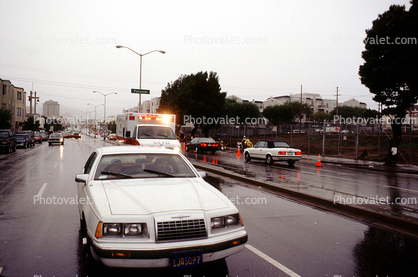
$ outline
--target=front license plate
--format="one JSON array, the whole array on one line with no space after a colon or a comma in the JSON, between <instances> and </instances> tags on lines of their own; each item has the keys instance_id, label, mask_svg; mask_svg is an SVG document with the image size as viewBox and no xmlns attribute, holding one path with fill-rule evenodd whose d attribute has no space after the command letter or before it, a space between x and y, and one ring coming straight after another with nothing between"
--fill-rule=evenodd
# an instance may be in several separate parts
<instances>
[{"instance_id":1,"label":"front license plate","mask_svg":"<svg viewBox=\"0 0 418 277\"><path fill-rule=\"evenodd\" d=\"M176 269L199 265L203 264L202 263L202 251L200 250L196 250L194 251L180 252L172 253L170 259L171 263L171 267L172 269Z\"/></svg>"}]
</instances>

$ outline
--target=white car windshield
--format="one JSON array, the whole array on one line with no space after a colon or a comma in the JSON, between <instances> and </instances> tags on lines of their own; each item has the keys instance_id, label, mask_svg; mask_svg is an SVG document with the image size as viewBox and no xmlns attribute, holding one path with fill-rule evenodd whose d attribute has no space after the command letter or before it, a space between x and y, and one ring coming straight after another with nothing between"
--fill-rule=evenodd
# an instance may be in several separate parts
<instances>
[{"instance_id":1,"label":"white car windshield","mask_svg":"<svg viewBox=\"0 0 418 277\"><path fill-rule=\"evenodd\" d=\"M176 139L176 137L173 131L170 127L162 126L142 126L138 127L138 134L137 138L140 139Z\"/></svg>"},{"instance_id":2,"label":"white car windshield","mask_svg":"<svg viewBox=\"0 0 418 277\"><path fill-rule=\"evenodd\" d=\"M189 166L179 155L175 154L142 153L140 154L115 154L103 155L97 168L95 175L95 180L116 179L143 178L156 178L179 177L184 178L197 177Z\"/></svg>"}]
</instances>

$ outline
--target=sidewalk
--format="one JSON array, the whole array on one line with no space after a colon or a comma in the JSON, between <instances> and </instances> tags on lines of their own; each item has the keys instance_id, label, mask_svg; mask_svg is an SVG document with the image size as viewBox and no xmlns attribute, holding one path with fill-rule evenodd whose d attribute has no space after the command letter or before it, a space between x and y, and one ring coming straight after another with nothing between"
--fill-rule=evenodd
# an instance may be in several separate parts
<instances>
[{"instance_id":1,"label":"sidewalk","mask_svg":"<svg viewBox=\"0 0 418 277\"><path fill-rule=\"evenodd\" d=\"M320 156L321 163L326 163L346 165L347 166L366 169L383 171L392 172L396 172L414 174L418 174L418 166L414 165L400 164L396 165L396 167L389 167L385 166L383 162L369 161L359 160L347 158L328 156ZM318 156L312 155L303 155L303 159L307 160L311 160L316 163Z\"/></svg>"}]
</instances>

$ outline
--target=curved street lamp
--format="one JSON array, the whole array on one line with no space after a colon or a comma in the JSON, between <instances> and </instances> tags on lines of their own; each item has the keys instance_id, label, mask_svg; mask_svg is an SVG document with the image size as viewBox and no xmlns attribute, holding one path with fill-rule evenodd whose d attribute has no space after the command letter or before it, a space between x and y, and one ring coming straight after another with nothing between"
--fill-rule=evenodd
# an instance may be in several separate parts
<instances>
[{"instance_id":1,"label":"curved street lamp","mask_svg":"<svg viewBox=\"0 0 418 277\"><path fill-rule=\"evenodd\" d=\"M158 52L163 54L167 53L165 51L161 50L155 50L148 52L144 54L137 53L137 52L126 46L118 45L117 44L116 48L125 48L131 51L139 56L140 56L140 72L139 87L140 91L142 87L142 57L146 55L154 52ZM140 112L141 106L141 93L139 93L139 97L138 112Z\"/></svg>"},{"instance_id":2,"label":"curved street lamp","mask_svg":"<svg viewBox=\"0 0 418 277\"><path fill-rule=\"evenodd\" d=\"M86 105L90 105L94 107L95 109L95 118L94 122L96 126L97 121L96 117L97 111L97 107L102 106L104 105L102 104L98 105L94 105L89 103ZM96 130L94 130L95 132L94 131L95 137L96 139Z\"/></svg>"},{"instance_id":3,"label":"curved street lamp","mask_svg":"<svg viewBox=\"0 0 418 277\"><path fill-rule=\"evenodd\" d=\"M104 116L105 120L107 119L106 112L106 97L109 95L113 94L117 94L116 92L112 92L107 94L105 94L99 91L93 91L93 93L98 93L104 96Z\"/></svg>"}]
</instances>

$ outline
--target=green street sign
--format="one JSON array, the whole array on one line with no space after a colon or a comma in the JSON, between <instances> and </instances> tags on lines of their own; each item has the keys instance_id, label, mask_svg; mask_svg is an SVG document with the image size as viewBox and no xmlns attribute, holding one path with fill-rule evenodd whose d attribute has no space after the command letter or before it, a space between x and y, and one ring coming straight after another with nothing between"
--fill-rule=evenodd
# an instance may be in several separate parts
<instances>
[{"instance_id":1,"label":"green street sign","mask_svg":"<svg viewBox=\"0 0 418 277\"><path fill-rule=\"evenodd\" d=\"M131 93L146 94L150 94L150 90L144 89L131 89Z\"/></svg>"}]
</instances>

